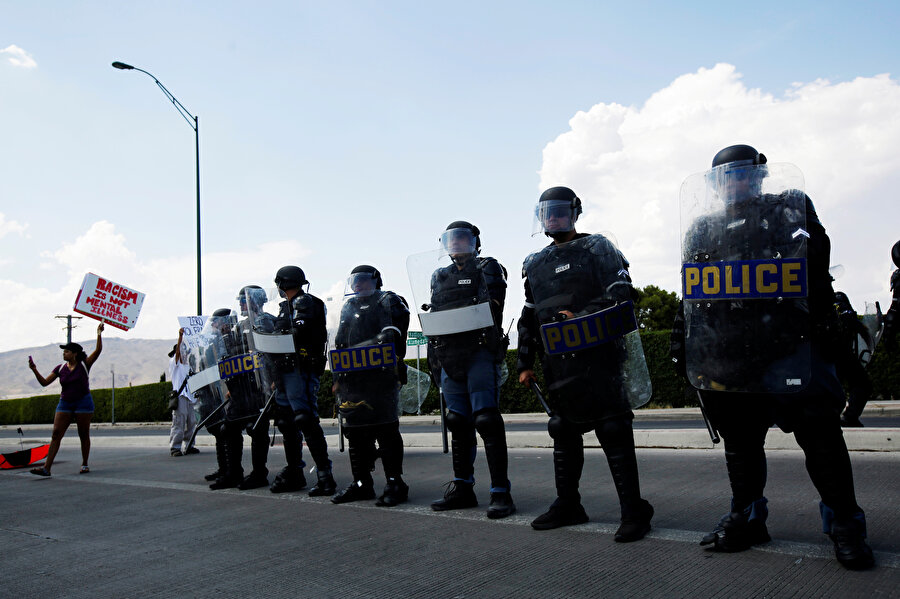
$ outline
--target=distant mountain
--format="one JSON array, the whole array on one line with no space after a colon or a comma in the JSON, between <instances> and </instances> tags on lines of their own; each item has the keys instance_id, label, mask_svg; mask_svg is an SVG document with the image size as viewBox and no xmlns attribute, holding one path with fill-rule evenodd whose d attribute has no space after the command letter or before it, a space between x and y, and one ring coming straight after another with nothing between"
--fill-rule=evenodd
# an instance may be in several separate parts
<instances>
[{"instance_id":1,"label":"distant mountain","mask_svg":"<svg viewBox=\"0 0 900 599\"><path fill-rule=\"evenodd\" d=\"M158 382L161 375L167 371L169 359L167 355L174 345L175 340L103 338L103 350L90 375L91 388L108 388L112 386L111 370L114 366L116 387ZM46 377L57 364L62 363L62 350L56 344L39 347L22 349L0 353L0 399L59 393L59 382L43 389L28 368L28 355L32 356L40 373ZM94 350L94 340L82 343L88 355Z\"/></svg>"}]
</instances>

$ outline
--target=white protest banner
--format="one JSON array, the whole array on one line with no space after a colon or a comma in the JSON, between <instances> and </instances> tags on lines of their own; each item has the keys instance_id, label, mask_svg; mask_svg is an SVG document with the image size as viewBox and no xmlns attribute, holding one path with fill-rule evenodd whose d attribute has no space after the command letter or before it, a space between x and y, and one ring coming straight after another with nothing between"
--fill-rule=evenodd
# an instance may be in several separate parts
<instances>
[{"instance_id":1,"label":"white protest banner","mask_svg":"<svg viewBox=\"0 0 900 599\"><path fill-rule=\"evenodd\" d=\"M129 330L135 325L146 294L134 290L91 273L87 273L75 301L74 311L103 322L123 330Z\"/></svg>"},{"instance_id":2,"label":"white protest banner","mask_svg":"<svg viewBox=\"0 0 900 599\"><path fill-rule=\"evenodd\" d=\"M196 348L200 339L200 333L208 317L202 315L200 316L181 316L177 317L181 329L183 330L182 343L185 344L188 350L192 350Z\"/></svg>"}]
</instances>

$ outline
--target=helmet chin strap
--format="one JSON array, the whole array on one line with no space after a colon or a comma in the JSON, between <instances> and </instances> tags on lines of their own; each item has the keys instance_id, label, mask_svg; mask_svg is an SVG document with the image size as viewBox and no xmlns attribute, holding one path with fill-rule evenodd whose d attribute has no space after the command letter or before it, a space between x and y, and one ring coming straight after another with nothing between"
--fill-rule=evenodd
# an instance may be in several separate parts
<instances>
[{"instance_id":1,"label":"helmet chin strap","mask_svg":"<svg viewBox=\"0 0 900 599\"><path fill-rule=\"evenodd\" d=\"M459 253L451 255L451 261L458 266L462 266L469 261L475 254L467 253Z\"/></svg>"}]
</instances>

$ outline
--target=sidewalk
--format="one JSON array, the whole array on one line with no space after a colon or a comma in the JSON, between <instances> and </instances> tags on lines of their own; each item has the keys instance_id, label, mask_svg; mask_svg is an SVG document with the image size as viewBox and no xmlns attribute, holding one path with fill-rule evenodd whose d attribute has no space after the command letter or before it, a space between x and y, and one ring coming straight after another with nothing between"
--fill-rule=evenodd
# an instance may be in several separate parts
<instances>
[{"instance_id":1,"label":"sidewalk","mask_svg":"<svg viewBox=\"0 0 900 599\"><path fill-rule=\"evenodd\" d=\"M713 445L705 428L679 427L679 422L701 420L700 408L681 409L637 410L635 414L635 445L640 448L697 449L722 449L722 444ZM132 447L150 446L167 443L169 423L118 423L114 426L106 423L92 425L93 430L104 429L104 434L91 436L92 445L99 447ZM900 428L892 427L843 428L849 451L900 452ZM507 427L507 443L510 448L551 448L553 444L546 429L521 431L516 429L517 424L544 424L547 420L546 414L504 414ZM426 432L414 432L417 427L440 428L440 419L437 415L402 416L401 425L405 446L421 448L441 447L440 429ZM767 437L766 450L799 450L793 436L773 427ZM869 402L862 417L900 416L900 402ZM49 437L49 425L23 425L24 443L45 443ZM330 447L337 447L337 419L322 419L322 423ZM642 420L671 421L671 426L663 429L648 429L639 427ZM74 430L69 430L63 441L63 446L76 446L80 443ZM204 431L197 437L197 446L214 446L214 439ZM584 435L585 447L596 448L601 446L594 435ZM16 430L16 426L1 426L0 430ZM112 430L124 432L129 434L113 435Z\"/></svg>"}]
</instances>

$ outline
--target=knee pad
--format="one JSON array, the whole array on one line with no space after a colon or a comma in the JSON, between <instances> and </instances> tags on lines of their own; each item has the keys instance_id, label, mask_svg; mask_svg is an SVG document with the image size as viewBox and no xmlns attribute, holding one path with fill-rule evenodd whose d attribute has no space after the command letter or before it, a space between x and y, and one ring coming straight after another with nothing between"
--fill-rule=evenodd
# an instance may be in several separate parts
<instances>
[{"instance_id":1,"label":"knee pad","mask_svg":"<svg viewBox=\"0 0 900 599\"><path fill-rule=\"evenodd\" d=\"M445 417L445 422L448 430L455 435L463 435L467 433L471 430L472 424L471 420L465 416L451 410L447 410Z\"/></svg>"},{"instance_id":2,"label":"knee pad","mask_svg":"<svg viewBox=\"0 0 900 599\"><path fill-rule=\"evenodd\" d=\"M357 442L363 439L365 435L360 431L358 427L350 427L344 426L342 430L342 434L348 441L353 442Z\"/></svg>"},{"instance_id":3,"label":"knee pad","mask_svg":"<svg viewBox=\"0 0 900 599\"><path fill-rule=\"evenodd\" d=\"M283 432L286 428L290 430L295 428L293 411L287 406L276 405L274 415L275 423L279 430Z\"/></svg>"},{"instance_id":4,"label":"knee pad","mask_svg":"<svg viewBox=\"0 0 900 599\"><path fill-rule=\"evenodd\" d=\"M505 432L504 424L499 410L491 408L479 411L474 416L474 425L479 434L484 438L503 436Z\"/></svg>"},{"instance_id":5,"label":"knee pad","mask_svg":"<svg viewBox=\"0 0 900 599\"><path fill-rule=\"evenodd\" d=\"M596 430L597 434L601 441L601 444L607 444L611 446L633 445L633 433L631 420L622 418L606 419L600 422Z\"/></svg>"},{"instance_id":6,"label":"knee pad","mask_svg":"<svg viewBox=\"0 0 900 599\"><path fill-rule=\"evenodd\" d=\"M559 415L552 415L548 421L548 432L552 439L561 439L566 436L567 430L568 428L565 421Z\"/></svg>"},{"instance_id":7,"label":"knee pad","mask_svg":"<svg viewBox=\"0 0 900 599\"><path fill-rule=\"evenodd\" d=\"M293 419L297 426L302 430L308 426L317 424L319 421L318 416L305 410L303 411L294 412Z\"/></svg>"}]
</instances>

